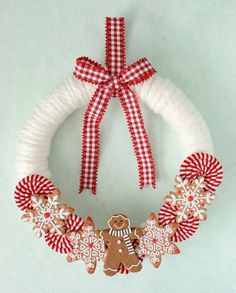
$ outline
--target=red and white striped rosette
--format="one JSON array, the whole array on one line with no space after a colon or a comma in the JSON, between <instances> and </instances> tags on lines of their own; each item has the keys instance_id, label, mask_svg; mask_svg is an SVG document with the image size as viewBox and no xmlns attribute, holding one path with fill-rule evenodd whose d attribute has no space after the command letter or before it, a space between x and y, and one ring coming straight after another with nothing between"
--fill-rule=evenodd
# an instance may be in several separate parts
<instances>
[{"instance_id":1,"label":"red and white striped rosette","mask_svg":"<svg viewBox=\"0 0 236 293\"><path fill-rule=\"evenodd\" d=\"M65 221L65 226L66 232L76 232L80 231L84 223L84 220L83 222L82 218L75 214L71 214Z\"/></svg>"},{"instance_id":2,"label":"red and white striped rosette","mask_svg":"<svg viewBox=\"0 0 236 293\"><path fill-rule=\"evenodd\" d=\"M175 233L172 237L171 240L175 242L178 242L183 241L191 237L197 230L199 226L199 220L192 217L190 217L186 220L184 220L180 223L179 223ZM176 211L178 210L176 206L172 207L167 203L165 203L161 208L158 215L159 224L164 226L172 223L176 223L176 220L175 222L177 216Z\"/></svg>"},{"instance_id":3,"label":"red and white striped rosette","mask_svg":"<svg viewBox=\"0 0 236 293\"><path fill-rule=\"evenodd\" d=\"M221 184L223 176L223 172L222 167L219 161L212 155L205 153L194 153L186 158L183 162L180 168L180 175L183 179L187 178L188 179L195 179L198 177L203 176L206 184L206 188L208 191L215 192L217 187Z\"/></svg>"},{"instance_id":4,"label":"red and white striped rosette","mask_svg":"<svg viewBox=\"0 0 236 293\"><path fill-rule=\"evenodd\" d=\"M81 217L78 216L74 214L71 214L65 221L65 234L61 235L56 232L52 233L47 233L44 237L46 242L49 247L57 252L65 254L70 252L73 248L73 246L69 238L69 233L72 232L78 232L81 228L84 222Z\"/></svg>"},{"instance_id":5,"label":"red and white striped rosette","mask_svg":"<svg viewBox=\"0 0 236 293\"><path fill-rule=\"evenodd\" d=\"M16 205L23 211L29 208L30 208L31 202L31 196L35 194L52 194L55 188L51 181L43 176L34 174L26 177L21 180L17 185L15 189L14 197L15 199Z\"/></svg>"},{"instance_id":6,"label":"red and white striped rosette","mask_svg":"<svg viewBox=\"0 0 236 293\"><path fill-rule=\"evenodd\" d=\"M46 233L44 237L46 242L49 247L57 252L67 254L65 253L69 253L73 248L73 246L70 240L69 239L68 234L65 234L61 235L56 232L52 233Z\"/></svg>"}]
</instances>

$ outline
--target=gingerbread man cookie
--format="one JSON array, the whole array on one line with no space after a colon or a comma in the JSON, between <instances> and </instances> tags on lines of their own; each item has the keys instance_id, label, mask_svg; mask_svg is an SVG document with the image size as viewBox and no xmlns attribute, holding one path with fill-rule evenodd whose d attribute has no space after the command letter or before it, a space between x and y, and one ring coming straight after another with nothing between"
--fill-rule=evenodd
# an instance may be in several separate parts
<instances>
[{"instance_id":1,"label":"gingerbread man cookie","mask_svg":"<svg viewBox=\"0 0 236 293\"><path fill-rule=\"evenodd\" d=\"M106 243L108 247L105 260L104 267L104 271L106 275L111 276L115 275L118 271L121 265L126 269L127 269L131 272L137 272L141 270L142 266L141 261L134 249L132 241L138 239L142 236L142 232L141 228L130 228L130 222L126 215L118 214L111 217L108 222L109 229L98 231L99 234Z\"/></svg>"}]
</instances>

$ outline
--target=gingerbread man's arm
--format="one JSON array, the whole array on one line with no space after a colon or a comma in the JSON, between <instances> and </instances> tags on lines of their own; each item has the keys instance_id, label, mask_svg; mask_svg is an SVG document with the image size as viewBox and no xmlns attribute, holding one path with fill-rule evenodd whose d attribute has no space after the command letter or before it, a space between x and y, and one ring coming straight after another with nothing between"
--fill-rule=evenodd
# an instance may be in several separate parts
<instances>
[{"instance_id":1,"label":"gingerbread man's arm","mask_svg":"<svg viewBox=\"0 0 236 293\"><path fill-rule=\"evenodd\" d=\"M109 230L107 229L103 230L96 230L97 235L102 239L105 241L109 241L111 237L109 234Z\"/></svg>"},{"instance_id":2,"label":"gingerbread man's arm","mask_svg":"<svg viewBox=\"0 0 236 293\"><path fill-rule=\"evenodd\" d=\"M131 228L131 234L129 236L131 240L140 239L143 235L143 229L140 227L134 227L136 228Z\"/></svg>"}]
</instances>

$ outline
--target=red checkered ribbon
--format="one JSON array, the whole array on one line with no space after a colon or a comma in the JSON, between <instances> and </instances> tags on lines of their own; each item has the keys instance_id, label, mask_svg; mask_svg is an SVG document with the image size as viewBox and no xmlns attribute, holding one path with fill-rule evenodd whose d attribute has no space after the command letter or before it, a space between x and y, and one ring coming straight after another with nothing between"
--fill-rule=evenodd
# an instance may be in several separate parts
<instances>
[{"instance_id":1,"label":"red checkered ribbon","mask_svg":"<svg viewBox=\"0 0 236 293\"><path fill-rule=\"evenodd\" d=\"M110 18L106 17L106 68L100 64L86 57L81 57L77 59L74 75L78 79L98 86L93 95L90 101L84 117L82 152L81 174L80 183L80 193L85 189L90 189L95 195L96 191L96 186L99 155L99 128L101 121L111 97L118 97L125 114L135 153L138 161L140 188L142 188L146 185L156 186L156 180L155 167L150 144L148 138L145 128L141 111L136 95L130 87L139 83L143 82L154 74L155 70L145 57L126 67L125 64L125 41L124 18Z\"/></svg>"}]
</instances>

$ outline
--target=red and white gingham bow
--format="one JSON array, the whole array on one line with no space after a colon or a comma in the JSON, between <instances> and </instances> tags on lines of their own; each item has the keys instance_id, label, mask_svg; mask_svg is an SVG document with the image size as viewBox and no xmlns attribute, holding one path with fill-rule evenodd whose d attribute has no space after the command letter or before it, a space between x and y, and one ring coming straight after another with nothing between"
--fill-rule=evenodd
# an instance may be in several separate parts
<instances>
[{"instance_id":1,"label":"red and white gingham bow","mask_svg":"<svg viewBox=\"0 0 236 293\"><path fill-rule=\"evenodd\" d=\"M77 59L74 75L78 79L98 86L93 95L90 101L84 117L81 170L80 187L80 193L85 189L90 189L95 195L96 191L97 174L99 157L99 128L101 121L111 97L118 97L125 114L135 153L137 158L139 171L140 189L147 185L152 185L155 189L156 181L155 167L150 144L144 126L143 118L137 97L130 87L144 81L149 78L156 72L146 58L140 59L129 66L125 68L125 46L124 23L124 18L110 18L106 17L106 68L100 64L86 57L81 57Z\"/></svg>"}]
</instances>

